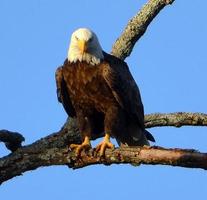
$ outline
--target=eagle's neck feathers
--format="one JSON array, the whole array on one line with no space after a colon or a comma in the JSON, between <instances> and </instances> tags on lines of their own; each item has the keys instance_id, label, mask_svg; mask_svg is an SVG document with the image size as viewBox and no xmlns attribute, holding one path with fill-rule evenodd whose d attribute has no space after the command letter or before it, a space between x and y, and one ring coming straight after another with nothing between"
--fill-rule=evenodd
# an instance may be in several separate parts
<instances>
[{"instance_id":1,"label":"eagle's neck feathers","mask_svg":"<svg viewBox=\"0 0 207 200\"><path fill-rule=\"evenodd\" d=\"M86 52L82 54L79 51L79 49L73 49L69 48L68 57L68 61L71 63L75 63L79 61L80 62L85 62L91 65L95 65L93 66L100 64L101 62L104 58L104 56L102 50L100 52L98 51L94 52L96 53L91 54Z\"/></svg>"}]
</instances>

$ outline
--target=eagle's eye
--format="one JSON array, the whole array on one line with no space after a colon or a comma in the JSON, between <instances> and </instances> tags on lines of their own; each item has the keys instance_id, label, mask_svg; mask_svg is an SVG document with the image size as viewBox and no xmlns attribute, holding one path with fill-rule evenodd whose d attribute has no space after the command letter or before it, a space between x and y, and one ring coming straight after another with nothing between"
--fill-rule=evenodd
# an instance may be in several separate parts
<instances>
[{"instance_id":1,"label":"eagle's eye","mask_svg":"<svg viewBox=\"0 0 207 200\"><path fill-rule=\"evenodd\" d=\"M76 40L80 40L79 39L76 35L75 38Z\"/></svg>"}]
</instances>

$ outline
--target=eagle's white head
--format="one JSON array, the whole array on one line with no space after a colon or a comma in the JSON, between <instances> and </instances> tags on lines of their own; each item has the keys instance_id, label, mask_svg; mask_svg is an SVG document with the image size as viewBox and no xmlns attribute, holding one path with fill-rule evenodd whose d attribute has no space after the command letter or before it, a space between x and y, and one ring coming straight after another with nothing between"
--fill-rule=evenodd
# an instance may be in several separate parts
<instances>
[{"instance_id":1,"label":"eagle's white head","mask_svg":"<svg viewBox=\"0 0 207 200\"><path fill-rule=\"evenodd\" d=\"M84 61L88 63L88 64L95 65L100 64L101 60L104 58L101 46L95 33L90 30L86 28L80 28L73 32L70 43L68 54L68 61L72 63L72 62L76 63L74 62L80 61L80 62Z\"/></svg>"}]
</instances>

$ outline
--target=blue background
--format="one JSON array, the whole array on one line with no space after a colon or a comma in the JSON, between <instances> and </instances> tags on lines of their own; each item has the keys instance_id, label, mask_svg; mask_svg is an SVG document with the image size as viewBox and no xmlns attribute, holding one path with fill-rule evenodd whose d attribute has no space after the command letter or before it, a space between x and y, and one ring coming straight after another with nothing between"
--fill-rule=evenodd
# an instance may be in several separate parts
<instances>
[{"instance_id":1,"label":"blue background","mask_svg":"<svg viewBox=\"0 0 207 200\"><path fill-rule=\"evenodd\" d=\"M112 1L78 0L74 1L62 0L58 1L44 0L22 0L16 1L0 0L0 90L1 94L0 103L0 129L6 129L22 133L26 137L25 145L58 130L66 120L66 115L62 107L57 101L54 74L57 66L61 65L66 57L71 33L79 27L89 27L97 34L104 50L110 52L113 43L121 33L128 21L142 6L146 1L141 0L121 1ZM145 113L186 111L207 113L206 101L207 103L206 84L207 63L206 50L207 46L206 1L177 1L171 6L166 7L151 24L145 34L135 47L130 57L126 59L135 78L140 88L145 108ZM5 200L18 199L24 200L48 199L52 200L59 199L97 199L101 200L110 199L130 199L137 198L153 199L204 199L206 195L207 181L207 173L200 169L189 169L166 166L147 166L133 167L129 165L113 165L109 167L99 165L88 167L74 171L64 166L41 168L31 172L26 172L23 176L14 178L0 186L0 198ZM207 135L205 127L197 127L169 128L151 128L150 131L156 139L156 145L168 147L194 148L207 153ZM0 143L0 157L10 152Z\"/></svg>"}]
</instances>

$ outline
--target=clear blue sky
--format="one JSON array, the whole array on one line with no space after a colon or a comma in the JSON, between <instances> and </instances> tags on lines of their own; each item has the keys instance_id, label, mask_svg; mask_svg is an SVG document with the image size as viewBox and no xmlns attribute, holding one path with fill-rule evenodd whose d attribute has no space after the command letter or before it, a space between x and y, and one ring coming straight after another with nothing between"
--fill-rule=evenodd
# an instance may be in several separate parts
<instances>
[{"instance_id":1,"label":"clear blue sky","mask_svg":"<svg viewBox=\"0 0 207 200\"><path fill-rule=\"evenodd\" d=\"M74 1L64 0L57 1L45 0L21 0L17 1L1 0L0 7L0 90L1 94L0 103L0 129L5 129L21 132L26 138L25 144L29 144L40 138L58 130L65 121L66 115L62 107L57 101L54 74L57 66L61 65L66 57L70 35L77 27L88 27L94 30L97 34L104 50L109 52L113 43L120 34L128 21L141 7L146 1L141 0L121 1L104 0L100 1L90 0L78 0ZM133 52L127 61L141 91L146 113L186 111L193 112L207 112L206 76L207 72L207 58L206 54L207 42L207 22L206 1L177 1L172 6L164 9L149 27L146 33L136 46ZM43 168L27 173L20 177L15 178L3 184L0 188L0 198L6 200L17 199L26 200L47 199L54 200L59 199L63 200L72 199L97 199L101 200L110 199L156 199L163 200L186 199L190 200L197 199L204 199L206 195L207 181L207 172L199 169L186 169L177 167L161 166L146 166L134 167L127 165L113 165L109 167L99 165L89 167L74 171L64 166ZM184 128L159 128L149 129L156 139L156 145L168 147L194 148L207 153L207 128L186 127ZM9 153L2 144L0 144L0 157Z\"/></svg>"}]
</instances>

